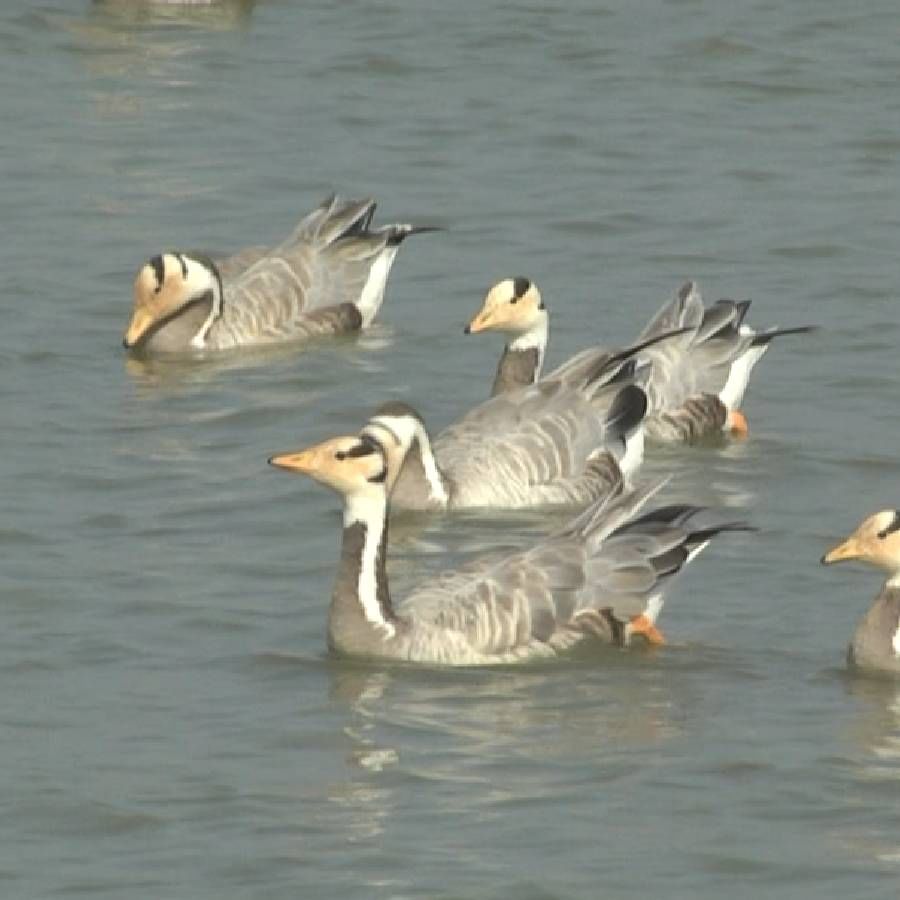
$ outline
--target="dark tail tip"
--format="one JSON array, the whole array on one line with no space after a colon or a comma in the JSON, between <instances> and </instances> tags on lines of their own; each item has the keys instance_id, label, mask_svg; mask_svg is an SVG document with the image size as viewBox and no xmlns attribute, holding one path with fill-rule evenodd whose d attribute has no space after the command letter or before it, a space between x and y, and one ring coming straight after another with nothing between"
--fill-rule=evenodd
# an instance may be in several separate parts
<instances>
[{"instance_id":1,"label":"dark tail tip","mask_svg":"<svg viewBox=\"0 0 900 900\"><path fill-rule=\"evenodd\" d=\"M611 405L605 419L605 424L613 435L625 438L640 425L646 414L648 406L648 399L644 390L636 385L629 385L618 392Z\"/></svg>"},{"instance_id":2,"label":"dark tail tip","mask_svg":"<svg viewBox=\"0 0 900 900\"><path fill-rule=\"evenodd\" d=\"M464 327L463 332L466 336L467 335L471 333L471 329L470 324L468 324Z\"/></svg>"},{"instance_id":3,"label":"dark tail tip","mask_svg":"<svg viewBox=\"0 0 900 900\"><path fill-rule=\"evenodd\" d=\"M752 341L752 346L760 346L768 344L773 338L790 335L813 333L819 330L819 326L811 325L779 329L772 329L768 331L757 334Z\"/></svg>"},{"instance_id":4,"label":"dark tail tip","mask_svg":"<svg viewBox=\"0 0 900 900\"><path fill-rule=\"evenodd\" d=\"M395 246L401 244L408 236L419 234L446 231L446 227L425 225L423 226L415 226L407 225L405 226L397 226L395 230L390 236L387 242L389 246Z\"/></svg>"}]
</instances>

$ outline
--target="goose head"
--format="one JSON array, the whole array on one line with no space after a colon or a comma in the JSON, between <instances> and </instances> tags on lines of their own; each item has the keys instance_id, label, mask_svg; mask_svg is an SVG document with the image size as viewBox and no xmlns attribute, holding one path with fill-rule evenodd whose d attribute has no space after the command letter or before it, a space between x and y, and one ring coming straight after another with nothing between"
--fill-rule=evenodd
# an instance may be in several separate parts
<instances>
[{"instance_id":1,"label":"goose head","mask_svg":"<svg viewBox=\"0 0 900 900\"><path fill-rule=\"evenodd\" d=\"M415 445L418 451L423 443L430 451L430 442L421 417L413 407L398 401L393 401L380 406L361 431L361 435L375 441L382 449L388 462L388 493L392 490L408 454Z\"/></svg>"},{"instance_id":2,"label":"goose head","mask_svg":"<svg viewBox=\"0 0 900 900\"><path fill-rule=\"evenodd\" d=\"M826 553L820 561L824 564L831 564L847 560L858 560L870 563L888 573L891 581L900 580L900 510L884 510L865 519L849 537Z\"/></svg>"},{"instance_id":3,"label":"goose head","mask_svg":"<svg viewBox=\"0 0 900 900\"><path fill-rule=\"evenodd\" d=\"M205 257L180 253L166 253L154 257L142 266L135 279L133 315L122 342L127 349L142 347L158 350L176 350L203 349L209 329L222 312L223 292L221 277L214 263Z\"/></svg>"},{"instance_id":4,"label":"goose head","mask_svg":"<svg viewBox=\"0 0 900 900\"><path fill-rule=\"evenodd\" d=\"M539 291L531 281L523 277L504 279L493 286L488 292L479 311L464 329L466 334L491 330L503 332L514 337L512 345L520 349L545 345L547 338L548 314Z\"/></svg>"},{"instance_id":5,"label":"goose head","mask_svg":"<svg viewBox=\"0 0 900 900\"><path fill-rule=\"evenodd\" d=\"M393 493L397 482L401 479L401 486L398 491L409 493L427 506L445 507L449 501L448 486L435 458L430 439L421 415L412 407L400 401L391 401L378 408L362 430L361 435L377 442L384 452L388 468L387 489L389 494ZM398 500L403 505L411 505L411 498L404 496Z\"/></svg>"},{"instance_id":6,"label":"goose head","mask_svg":"<svg viewBox=\"0 0 900 900\"><path fill-rule=\"evenodd\" d=\"M272 456L268 461L273 466L306 475L337 492L347 498L384 496L387 476L387 465L384 454L378 443L363 435L335 437L299 451Z\"/></svg>"}]
</instances>

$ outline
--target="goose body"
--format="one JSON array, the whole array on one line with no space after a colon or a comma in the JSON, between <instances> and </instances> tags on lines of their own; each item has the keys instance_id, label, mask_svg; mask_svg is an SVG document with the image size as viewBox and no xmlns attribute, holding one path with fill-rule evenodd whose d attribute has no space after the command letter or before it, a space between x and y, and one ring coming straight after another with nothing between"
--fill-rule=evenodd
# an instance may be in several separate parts
<instances>
[{"instance_id":1,"label":"goose body","mask_svg":"<svg viewBox=\"0 0 900 900\"><path fill-rule=\"evenodd\" d=\"M871 606L858 623L848 647L847 658L850 666L865 672L900 675L900 511L884 510L865 519L850 536L823 556L822 564L832 564L847 560L858 560L867 562L887 572L888 578Z\"/></svg>"},{"instance_id":2,"label":"goose body","mask_svg":"<svg viewBox=\"0 0 900 900\"><path fill-rule=\"evenodd\" d=\"M346 201L333 196L302 220L289 238L274 248L247 248L218 265L206 256L190 253L167 253L154 257L139 270L134 287L134 312L124 339L125 346L153 353L222 350L352 332L369 326L380 308L391 267L402 240L410 234L431 229L399 224L373 228L374 200Z\"/></svg>"},{"instance_id":3,"label":"goose body","mask_svg":"<svg viewBox=\"0 0 900 900\"><path fill-rule=\"evenodd\" d=\"M648 368L647 388L649 408L646 424L646 436L661 441L691 441L722 433L747 434L746 420L739 409L753 368L775 336L808 331L807 327L756 332L743 323L750 303L721 300L706 308L695 282L687 282L669 303L665 304L638 337L636 342L647 346L630 360ZM497 329L513 337L504 349L493 386L494 395L539 380L549 329L548 313L537 287L524 277L501 281L489 290L482 307L466 328L467 333ZM580 353L553 373L557 377L585 356Z\"/></svg>"},{"instance_id":4,"label":"goose body","mask_svg":"<svg viewBox=\"0 0 900 900\"><path fill-rule=\"evenodd\" d=\"M594 384L576 388L559 381L551 381L491 398L440 433L432 443L421 416L409 405L393 401L379 408L362 431L385 448L393 463L389 486L394 507L420 510L475 507L520 508L552 504L583 505L604 496L620 492L643 457L643 420L647 399L640 386L626 385L610 396L593 394Z\"/></svg>"},{"instance_id":5,"label":"goose body","mask_svg":"<svg viewBox=\"0 0 900 900\"><path fill-rule=\"evenodd\" d=\"M744 527L736 523L710 524L705 510L691 506L667 507L642 515L638 513L657 488L599 500L557 534L520 553L477 561L460 572L444 575L415 590L395 605L391 597L386 569L389 487L391 458L377 441L367 435L332 439L300 452L270 458L272 465L306 474L339 492L344 498L342 550L328 616L328 643L333 653L446 665L474 665L504 663L556 655L589 637L625 647L637 636L656 643L663 641L655 623L662 607L664 585L720 531Z\"/></svg>"}]
</instances>

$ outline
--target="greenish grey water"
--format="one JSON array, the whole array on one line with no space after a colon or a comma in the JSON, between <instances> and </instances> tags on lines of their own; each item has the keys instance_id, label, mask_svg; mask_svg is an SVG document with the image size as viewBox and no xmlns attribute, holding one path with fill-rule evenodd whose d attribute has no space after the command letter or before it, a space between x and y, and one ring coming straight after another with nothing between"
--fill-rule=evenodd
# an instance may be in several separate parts
<instances>
[{"instance_id":1,"label":"greenish grey water","mask_svg":"<svg viewBox=\"0 0 900 900\"><path fill-rule=\"evenodd\" d=\"M137 3L13 0L0 10L3 322L0 355L4 451L0 457L0 727L0 894L10 897L692 897L895 897L900 870L900 688L846 677L843 645L878 584L877 575L816 566L823 549L874 508L898 505L897 245L900 234L900 57L894 4L684 2L623 4L373 2L240 2L188 13ZM707 296L752 297L755 323L820 323L817 336L783 342L760 364L746 405L753 438L742 446L655 451L647 471L675 473L668 495L737 508L760 532L717 541L672 590L664 617L671 645L656 654L587 653L557 664L502 671L447 672L338 664L324 655L325 606L337 551L338 509L333 495L266 468L267 455L354 428L386 397L407 398L438 428L487 392L499 344L462 336L460 329L494 279L524 273L538 281L554 314L551 362L595 341L625 342L685 277L698 278ZM281 237L329 189L380 197L379 216L447 226L402 248L378 326L363 339L200 366L140 365L121 356L134 270L152 252L180 245L222 251ZM518 544L551 525L548 515L399 523L392 569L398 587L483 549Z\"/></svg>"}]
</instances>

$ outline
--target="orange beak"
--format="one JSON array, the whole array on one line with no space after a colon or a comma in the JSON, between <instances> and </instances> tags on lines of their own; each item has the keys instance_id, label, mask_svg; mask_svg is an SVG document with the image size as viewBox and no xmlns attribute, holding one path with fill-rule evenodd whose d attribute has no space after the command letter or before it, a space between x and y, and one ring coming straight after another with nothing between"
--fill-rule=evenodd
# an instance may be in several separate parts
<instances>
[{"instance_id":1,"label":"orange beak","mask_svg":"<svg viewBox=\"0 0 900 900\"><path fill-rule=\"evenodd\" d=\"M495 309L486 310L482 309L472 318L464 330L465 334L482 332L489 329L497 324L497 317Z\"/></svg>"},{"instance_id":2,"label":"orange beak","mask_svg":"<svg viewBox=\"0 0 900 900\"><path fill-rule=\"evenodd\" d=\"M848 539L829 550L821 559L821 563L827 565L833 564L841 561L859 559L863 556L856 537L851 535Z\"/></svg>"},{"instance_id":3,"label":"orange beak","mask_svg":"<svg viewBox=\"0 0 900 900\"><path fill-rule=\"evenodd\" d=\"M295 453L279 454L268 459L269 464L279 468L304 474L308 474L317 469L322 455L322 445L315 446Z\"/></svg>"},{"instance_id":4,"label":"orange beak","mask_svg":"<svg viewBox=\"0 0 900 900\"><path fill-rule=\"evenodd\" d=\"M154 317L144 309L136 309L123 339L123 345L127 348L133 348L154 324Z\"/></svg>"}]
</instances>

